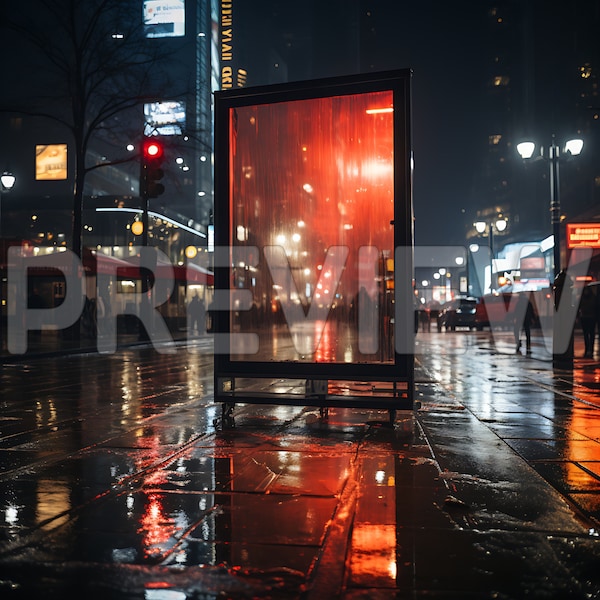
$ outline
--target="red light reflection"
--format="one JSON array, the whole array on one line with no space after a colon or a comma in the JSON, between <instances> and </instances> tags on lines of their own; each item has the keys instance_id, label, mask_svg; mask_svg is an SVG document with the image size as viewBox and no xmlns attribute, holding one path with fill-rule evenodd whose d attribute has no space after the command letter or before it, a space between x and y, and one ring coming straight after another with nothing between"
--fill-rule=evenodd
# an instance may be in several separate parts
<instances>
[{"instance_id":1,"label":"red light reflection","mask_svg":"<svg viewBox=\"0 0 600 600\"><path fill-rule=\"evenodd\" d=\"M396 554L396 529L395 524L359 524L353 529L352 540L351 569L353 582L360 584L371 584L374 580L380 584L385 581L390 586L395 585L397 575Z\"/></svg>"},{"instance_id":2,"label":"red light reflection","mask_svg":"<svg viewBox=\"0 0 600 600\"><path fill-rule=\"evenodd\" d=\"M316 351L315 360L318 362L330 362L335 360L335 346L330 325L327 323L323 329L321 339Z\"/></svg>"},{"instance_id":3,"label":"red light reflection","mask_svg":"<svg viewBox=\"0 0 600 600\"><path fill-rule=\"evenodd\" d=\"M162 554L164 549L159 546L169 540L174 531L174 521L165 515L160 495L151 493L148 497L148 503L140 520L141 526L138 532L143 534L143 542L145 556L149 557Z\"/></svg>"}]
</instances>

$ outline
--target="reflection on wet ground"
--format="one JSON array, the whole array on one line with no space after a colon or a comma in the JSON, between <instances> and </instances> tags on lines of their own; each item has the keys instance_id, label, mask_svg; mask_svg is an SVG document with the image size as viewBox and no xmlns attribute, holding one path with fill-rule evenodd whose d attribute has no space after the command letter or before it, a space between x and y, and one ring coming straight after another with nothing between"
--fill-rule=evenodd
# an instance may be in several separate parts
<instances>
[{"instance_id":1,"label":"reflection on wet ground","mask_svg":"<svg viewBox=\"0 0 600 600\"><path fill-rule=\"evenodd\" d=\"M600 541L595 532L600 514L600 399L594 395L600 363L576 361L574 372L555 372L541 350L529 358L502 351L485 334L456 332L452 334L418 334L417 343L416 395L422 406L418 413L400 412L392 428L386 411L331 408L325 420L314 407L238 404L235 428L223 429L216 419L221 409L212 402L212 357L209 340L168 356L143 347L108 356L91 355L37 359L3 366L0 425L0 597L97 598L173 600L220 598L410 598L419 597L585 598L600 595Z\"/></svg>"},{"instance_id":2,"label":"reflection on wet ground","mask_svg":"<svg viewBox=\"0 0 600 600\"><path fill-rule=\"evenodd\" d=\"M486 424L489 429L502 440L585 514L600 523L600 396L597 390L597 383L600 379L600 362L575 358L573 370L555 370L542 340L534 338L532 357L511 354L511 334L496 336L495 344L488 337L472 336L467 361L462 358L468 334L453 339L443 336L429 336L428 341L421 338L430 352L433 347L440 348L440 343L454 345L454 350L448 353L440 350L427 367L439 372L441 382L470 413ZM583 341L576 338L574 357L583 356ZM476 360L478 353L483 360L493 351L492 361Z\"/></svg>"}]
</instances>

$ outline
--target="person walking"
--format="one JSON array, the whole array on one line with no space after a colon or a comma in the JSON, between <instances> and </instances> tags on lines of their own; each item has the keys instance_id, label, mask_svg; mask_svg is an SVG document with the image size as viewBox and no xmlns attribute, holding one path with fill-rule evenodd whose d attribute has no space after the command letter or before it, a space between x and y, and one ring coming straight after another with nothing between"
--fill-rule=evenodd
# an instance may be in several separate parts
<instances>
[{"instance_id":1,"label":"person walking","mask_svg":"<svg viewBox=\"0 0 600 600\"><path fill-rule=\"evenodd\" d=\"M584 354L583 358L593 358L597 315L596 298L594 293L589 286L585 286L583 289L578 312L584 340Z\"/></svg>"},{"instance_id":2,"label":"person walking","mask_svg":"<svg viewBox=\"0 0 600 600\"><path fill-rule=\"evenodd\" d=\"M521 349L521 331L525 331L526 345L526 353L531 355L531 328L534 318L534 313L533 306L530 300L528 291L520 294L517 303L514 313L514 322L513 322L516 347L516 353L520 353Z\"/></svg>"},{"instance_id":3,"label":"person walking","mask_svg":"<svg viewBox=\"0 0 600 600\"><path fill-rule=\"evenodd\" d=\"M206 332L205 315L205 308L203 302L196 293L188 306L188 320L190 333L193 335L195 331L200 335Z\"/></svg>"}]
</instances>

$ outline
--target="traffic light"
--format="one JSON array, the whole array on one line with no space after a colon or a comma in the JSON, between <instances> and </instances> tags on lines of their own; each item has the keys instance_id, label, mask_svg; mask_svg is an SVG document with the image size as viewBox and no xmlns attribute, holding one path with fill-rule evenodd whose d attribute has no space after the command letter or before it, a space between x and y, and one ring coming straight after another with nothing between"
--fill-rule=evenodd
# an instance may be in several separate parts
<instances>
[{"instance_id":1,"label":"traffic light","mask_svg":"<svg viewBox=\"0 0 600 600\"><path fill-rule=\"evenodd\" d=\"M164 146L160 141L146 139L143 144L142 176L143 182L143 194L148 198L155 198L162 194L165 190L164 186L160 181L164 176L164 172L161 166L164 159Z\"/></svg>"}]
</instances>

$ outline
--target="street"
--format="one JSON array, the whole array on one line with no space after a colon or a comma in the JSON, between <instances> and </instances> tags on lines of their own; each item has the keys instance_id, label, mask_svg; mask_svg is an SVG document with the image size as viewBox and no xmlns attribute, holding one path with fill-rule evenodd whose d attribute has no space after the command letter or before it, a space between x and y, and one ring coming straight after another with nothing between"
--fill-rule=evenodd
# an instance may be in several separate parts
<instances>
[{"instance_id":1,"label":"street","mask_svg":"<svg viewBox=\"0 0 600 600\"><path fill-rule=\"evenodd\" d=\"M218 598L344 599L373 598L600 598L600 426L599 361L576 358L573 371L555 371L542 339L534 337L532 356L515 355L511 335L456 331L416 334L416 413L400 412L390 428L386 411L332 408L324 420L316 407L241 404L235 407L235 427L225 428L219 423L220 407L213 402L212 339L207 335L188 345L179 343L174 354L160 354L148 345L135 345L104 356L96 353L15 357L3 364L0 424L0 593L2 598L96 598L174 600ZM583 355L581 340L576 339L575 357Z\"/></svg>"}]
</instances>

